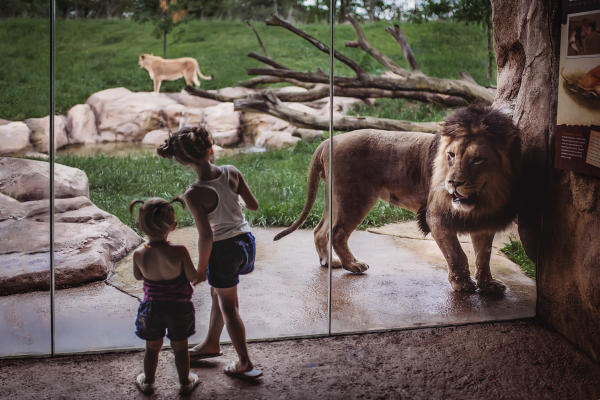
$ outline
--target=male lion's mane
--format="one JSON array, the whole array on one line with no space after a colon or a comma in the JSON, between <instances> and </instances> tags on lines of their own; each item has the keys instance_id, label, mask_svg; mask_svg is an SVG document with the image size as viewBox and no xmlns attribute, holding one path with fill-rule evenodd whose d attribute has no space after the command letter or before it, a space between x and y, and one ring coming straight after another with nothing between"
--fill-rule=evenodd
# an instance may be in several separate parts
<instances>
[{"instance_id":1,"label":"male lion's mane","mask_svg":"<svg viewBox=\"0 0 600 400\"><path fill-rule=\"evenodd\" d=\"M441 130L430 145L428 163L430 170L430 193L427 203L418 210L417 217L418 226L425 235L431 231L427 221L428 207L430 213L437 214L443 227L448 228L460 233L479 231L497 231L505 228L514 218L518 210L520 165L520 147L519 132L509 117L499 111L486 107L471 106L459 110L445 120ZM486 182L487 187L477 208L470 212L459 212L450 206L449 194L446 190L432 191L432 186L440 184L439 180L446 175L448 165L446 160L445 149L451 141L461 138L471 140L483 136L503 162L502 171L486 171L492 179ZM501 193L506 197L507 201L485 194L492 192Z\"/></svg>"}]
</instances>

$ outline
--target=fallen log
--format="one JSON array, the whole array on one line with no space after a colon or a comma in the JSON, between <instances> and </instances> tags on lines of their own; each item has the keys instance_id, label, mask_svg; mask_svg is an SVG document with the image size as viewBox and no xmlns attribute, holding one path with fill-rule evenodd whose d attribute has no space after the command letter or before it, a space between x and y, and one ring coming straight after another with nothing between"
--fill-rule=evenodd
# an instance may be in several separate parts
<instances>
[{"instance_id":1,"label":"fallen log","mask_svg":"<svg viewBox=\"0 0 600 400\"><path fill-rule=\"evenodd\" d=\"M264 113L284 120L298 127L325 130L329 130L329 116L305 112L294 109L280 101L273 93L268 92L254 95L234 102L234 110ZM422 123L389 119L370 117L360 117L346 116L336 113L333 117L333 129L340 131L348 131L367 128L397 131L416 131L420 132L433 133L439 130L440 124L433 122L428 122Z\"/></svg>"}]
</instances>

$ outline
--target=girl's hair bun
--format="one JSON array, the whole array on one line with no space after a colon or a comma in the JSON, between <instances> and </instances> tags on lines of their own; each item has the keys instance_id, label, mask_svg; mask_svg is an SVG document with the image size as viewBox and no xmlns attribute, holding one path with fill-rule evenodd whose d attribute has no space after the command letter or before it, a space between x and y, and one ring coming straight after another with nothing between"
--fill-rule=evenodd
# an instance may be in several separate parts
<instances>
[{"instance_id":1,"label":"girl's hair bun","mask_svg":"<svg viewBox=\"0 0 600 400\"><path fill-rule=\"evenodd\" d=\"M165 140L165 142L156 149L158 155L163 158L167 158L169 159L173 157L174 156L173 147L171 144L171 139L169 136L169 138Z\"/></svg>"}]
</instances>

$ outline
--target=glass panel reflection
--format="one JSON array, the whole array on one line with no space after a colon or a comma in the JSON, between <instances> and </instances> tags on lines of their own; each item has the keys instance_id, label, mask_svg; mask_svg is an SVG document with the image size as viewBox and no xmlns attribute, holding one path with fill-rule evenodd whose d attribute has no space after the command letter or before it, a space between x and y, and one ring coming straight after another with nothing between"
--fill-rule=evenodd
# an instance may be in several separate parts
<instances>
[{"instance_id":1,"label":"glass panel reflection","mask_svg":"<svg viewBox=\"0 0 600 400\"><path fill-rule=\"evenodd\" d=\"M326 94L306 103L295 100L294 94L308 91L290 79L251 73L246 69L269 66L269 57L295 71L327 69L327 58L308 43L279 27L270 27L261 22L274 11L272 5L250 7L247 2L170 2L134 2L108 19L103 10L87 13L75 7L65 10L57 22L56 63L57 113L66 116L66 141L58 151L57 164L69 167L82 191L62 200L64 212L56 212L57 262L64 271L74 269L72 281L57 292L56 344L58 352L69 352L141 347L145 343L134 335L134 323L139 304L144 298L142 282L133 276L133 251L147 239L136 226L137 210L132 217L128 209L130 201L158 196L168 200L183 195L198 177L191 166L157 156L156 149L174 132L190 127L203 127L213 136L214 166L233 165L241 172L260 205L257 211L244 211L256 240L255 271L241 277L238 292L241 314L248 340L327 333L327 294L326 271L318 268L307 274L298 240L272 242L280 226L290 224L303 206L307 167L314 150L324 138L322 130L297 133L295 127L284 120L249 109L234 108L234 102L259 93L268 86L291 107L320 111L327 106ZM168 241L186 246L195 265L199 261L198 233L192 212L175 205L177 229L169 234ZM192 343L202 342L207 332L211 307L210 286L205 282L195 286L192 299L196 312L196 334L188 340ZM313 34L327 41L329 27L321 20L317 21L306 5L279 5L276 12L291 18ZM157 64L177 68L177 73L159 76ZM319 216L310 215L309 224L316 225ZM313 241L310 232L301 240ZM225 329L220 339L229 340ZM193 87L188 91L183 90L187 83ZM305 25L311 14L313 23Z\"/></svg>"},{"instance_id":2,"label":"glass panel reflection","mask_svg":"<svg viewBox=\"0 0 600 400\"><path fill-rule=\"evenodd\" d=\"M0 356L42 355L51 353L50 316L50 265L49 200L50 170L48 162L49 108L49 76L50 32L47 3L8 2L0 5L0 53L4 55L0 77L0 319Z\"/></svg>"}]
</instances>

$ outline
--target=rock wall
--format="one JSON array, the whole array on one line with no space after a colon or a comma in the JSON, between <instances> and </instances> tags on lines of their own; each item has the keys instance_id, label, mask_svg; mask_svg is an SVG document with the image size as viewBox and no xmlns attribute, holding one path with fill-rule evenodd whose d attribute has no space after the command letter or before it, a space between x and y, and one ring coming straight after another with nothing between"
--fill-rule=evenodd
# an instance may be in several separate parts
<instances>
[{"instance_id":1,"label":"rock wall","mask_svg":"<svg viewBox=\"0 0 600 400\"><path fill-rule=\"evenodd\" d=\"M597 203L600 192L600 179L554 169L552 163L553 141L556 125L556 118L560 33L560 0L492 0L495 48L498 66L498 90L494 105L510 112L521 131L523 150L525 184L522 195L525 204L519 215L519 233L528 254L537 264L537 316L541 321L562 334L595 359L600 361L600 208Z\"/></svg>"},{"instance_id":2,"label":"rock wall","mask_svg":"<svg viewBox=\"0 0 600 400\"><path fill-rule=\"evenodd\" d=\"M49 250L50 208L48 187L49 183L49 166L47 162L15 158L0 158L0 245L0 295L36 290L48 289L50 282L50 254ZM83 171L56 163L55 168L55 236L54 251L56 284L59 288L79 285L91 281L105 279L115 263L141 243L142 239L132 230L123 224L114 216L96 207L88 198L89 189L87 177Z\"/></svg>"}]
</instances>

